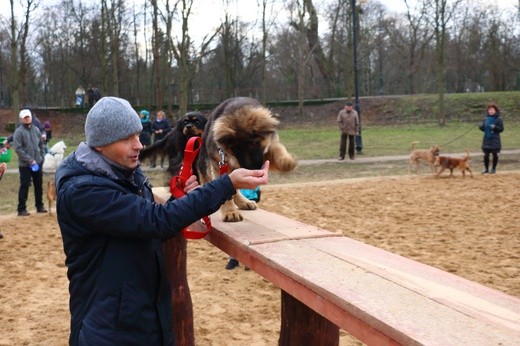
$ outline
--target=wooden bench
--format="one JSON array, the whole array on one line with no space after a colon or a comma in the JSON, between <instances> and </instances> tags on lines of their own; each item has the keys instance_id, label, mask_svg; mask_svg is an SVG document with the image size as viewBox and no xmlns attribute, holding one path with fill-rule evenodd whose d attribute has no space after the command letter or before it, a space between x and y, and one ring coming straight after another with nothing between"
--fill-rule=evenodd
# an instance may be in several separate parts
<instances>
[{"instance_id":1,"label":"wooden bench","mask_svg":"<svg viewBox=\"0 0 520 346\"><path fill-rule=\"evenodd\" d=\"M280 339L280 345L338 345L340 327L368 345L520 345L520 299L443 271L343 236L272 213L260 210L242 212L246 220L236 223L227 223L220 221L220 214L216 213L212 218L213 229L206 239L223 251L231 255L282 290L282 309Z\"/></svg>"},{"instance_id":2,"label":"wooden bench","mask_svg":"<svg viewBox=\"0 0 520 346\"><path fill-rule=\"evenodd\" d=\"M213 231L205 238L274 284L288 295L289 304L303 304L368 345L520 345L520 299L443 271L340 235L262 210L242 212L246 219L238 223L226 223L219 221L219 214L212 218ZM322 342L326 337L319 326L312 326L303 321L293 321L295 328L304 326L304 330L281 330L280 344L298 344L302 339L311 344L331 344ZM282 317L282 327L285 320L299 318L298 313ZM293 307L286 312L305 310ZM284 339L288 335L293 339Z\"/></svg>"}]
</instances>

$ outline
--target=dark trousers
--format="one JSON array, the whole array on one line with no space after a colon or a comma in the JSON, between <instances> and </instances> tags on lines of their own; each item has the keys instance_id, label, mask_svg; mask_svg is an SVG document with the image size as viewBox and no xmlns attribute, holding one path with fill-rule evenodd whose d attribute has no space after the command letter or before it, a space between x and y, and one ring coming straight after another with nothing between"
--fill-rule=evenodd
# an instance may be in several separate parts
<instances>
[{"instance_id":1,"label":"dark trousers","mask_svg":"<svg viewBox=\"0 0 520 346\"><path fill-rule=\"evenodd\" d=\"M340 158L344 159L345 157L347 145L347 137L348 139L348 151L349 157L350 159L354 159L355 139L355 135L350 135L343 133L341 134L340 147Z\"/></svg>"},{"instance_id":2,"label":"dark trousers","mask_svg":"<svg viewBox=\"0 0 520 346\"><path fill-rule=\"evenodd\" d=\"M498 162L498 154L496 151L492 151L484 150L484 166L487 171L489 168L490 158L490 154L492 154L492 169L495 170Z\"/></svg>"},{"instance_id":3,"label":"dark trousers","mask_svg":"<svg viewBox=\"0 0 520 346\"><path fill-rule=\"evenodd\" d=\"M162 168L164 164L165 158L165 154L164 156L161 152L160 154L154 153L150 159L150 166L152 167L156 167L157 156L159 155L160 159L160 167Z\"/></svg>"},{"instance_id":4,"label":"dark trousers","mask_svg":"<svg viewBox=\"0 0 520 346\"><path fill-rule=\"evenodd\" d=\"M44 207L42 198L43 192L42 186L43 184L43 175L41 167L37 172L33 172L29 167L19 167L20 181L20 185L18 197L18 205L17 212L24 211L27 209L26 203L28 198L29 187L31 186L31 180L34 185L35 201L35 205L38 210Z\"/></svg>"}]
</instances>

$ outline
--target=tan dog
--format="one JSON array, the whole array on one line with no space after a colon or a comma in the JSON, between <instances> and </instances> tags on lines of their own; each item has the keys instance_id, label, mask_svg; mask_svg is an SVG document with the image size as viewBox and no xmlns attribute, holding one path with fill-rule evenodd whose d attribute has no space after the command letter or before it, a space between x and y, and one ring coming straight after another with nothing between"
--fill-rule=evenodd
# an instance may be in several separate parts
<instances>
[{"instance_id":1,"label":"tan dog","mask_svg":"<svg viewBox=\"0 0 520 346\"><path fill-rule=\"evenodd\" d=\"M473 178L472 172L469 166L469 162L470 156L469 150L465 149L466 157L462 158L449 157L443 156L438 156L435 161L434 165L437 167L441 167L435 177L439 177L442 172L447 169L450 169L450 176L453 177L453 171L456 167L461 170L464 177L465 177L465 171L467 170L472 178Z\"/></svg>"},{"instance_id":2,"label":"tan dog","mask_svg":"<svg viewBox=\"0 0 520 346\"><path fill-rule=\"evenodd\" d=\"M277 131L279 123L274 114L255 99L246 97L237 97L225 101L215 108L209 116L203 135L203 144L197 160L197 168L201 183L205 183L217 178L220 174L222 168L227 170L223 173L230 173L236 168L260 169L266 160L270 160L270 171L289 172L295 169L297 165L296 159L287 151L285 146L280 142ZM256 209L256 203L247 199L240 193L236 193L233 199L225 202L220 209L225 222L236 222L244 219L238 209L247 210Z\"/></svg>"},{"instance_id":3,"label":"tan dog","mask_svg":"<svg viewBox=\"0 0 520 346\"><path fill-rule=\"evenodd\" d=\"M435 159L439 154L441 148L437 145L433 145L429 150L415 150L415 144L420 142L412 142L412 152L410 153L409 168L409 172L412 173L412 169L415 165L415 172L418 173L420 166L420 161L422 160L428 163L432 172L437 172L434 165Z\"/></svg>"},{"instance_id":4,"label":"tan dog","mask_svg":"<svg viewBox=\"0 0 520 346\"><path fill-rule=\"evenodd\" d=\"M55 182L51 180L47 182L47 193L48 205L49 213L51 213L52 206L52 202L55 201L56 201L57 196L56 195Z\"/></svg>"}]
</instances>

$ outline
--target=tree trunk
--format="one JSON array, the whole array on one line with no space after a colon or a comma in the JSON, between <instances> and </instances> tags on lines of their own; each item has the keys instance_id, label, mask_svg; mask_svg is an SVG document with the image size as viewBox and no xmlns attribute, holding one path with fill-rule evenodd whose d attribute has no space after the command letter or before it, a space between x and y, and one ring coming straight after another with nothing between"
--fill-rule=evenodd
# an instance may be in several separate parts
<instances>
[{"instance_id":1,"label":"tree trunk","mask_svg":"<svg viewBox=\"0 0 520 346\"><path fill-rule=\"evenodd\" d=\"M161 60L162 62L160 51L160 38L158 24L158 9L157 0L151 0L153 11L153 16L152 20L153 24L153 63L155 86L155 102L158 109L162 109L164 99L162 86L161 71Z\"/></svg>"},{"instance_id":2,"label":"tree trunk","mask_svg":"<svg viewBox=\"0 0 520 346\"><path fill-rule=\"evenodd\" d=\"M11 21L10 25L11 33L11 67L12 71L11 78L11 83L12 107L14 110L14 124L18 123L19 119L18 114L20 109L19 98L19 80L18 57L18 52L17 37L16 32L17 30L16 25L16 21L14 13L14 1L10 0L11 10Z\"/></svg>"},{"instance_id":3,"label":"tree trunk","mask_svg":"<svg viewBox=\"0 0 520 346\"><path fill-rule=\"evenodd\" d=\"M309 26L306 31L309 49L310 49L314 57L314 59L326 84L328 88L329 94L335 89L333 76L332 66L327 59L324 53L319 40L319 33L318 26L319 20L314 6L312 0L304 0L308 12L310 17Z\"/></svg>"}]
</instances>

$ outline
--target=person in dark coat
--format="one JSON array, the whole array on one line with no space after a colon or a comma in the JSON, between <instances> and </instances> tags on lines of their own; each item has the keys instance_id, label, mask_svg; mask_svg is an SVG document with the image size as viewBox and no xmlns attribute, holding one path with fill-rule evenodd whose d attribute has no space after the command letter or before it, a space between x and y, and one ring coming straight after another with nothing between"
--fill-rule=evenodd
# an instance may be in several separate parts
<instances>
[{"instance_id":1,"label":"person in dark coat","mask_svg":"<svg viewBox=\"0 0 520 346\"><path fill-rule=\"evenodd\" d=\"M45 121L43 125L45 136L44 140L45 148L45 153L47 153L49 152L49 148L48 144L52 138L52 126L50 122L51 121Z\"/></svg>"},{"instance_id":2,"label":"person in dark coat","mask_svg":"<svg viewBox=\"0 0 520 346\"><path fill-rule=\"evenodd\" d=\"M143 129L140 134L139 138L141 143L145 148L151 145L152 124L149 120L149 113L148 111L143 109L139 113L139 115Z\"/></svg>"},{"instance_id":3,"label":"person in dark coat","mask_svg":"<svg viewBox=\"0 0 520 346\"><path fill-rule=\"evenodd\" d=\"M484 133L482 145L482 149L484 154L484 169L481 173L485 174L489 173L494 174L498 163L498 154L501 150L501 142L500 133L504 131L504 126L503 121L500 115L500 111L497 105L493 103L487 105L487 110L486 117L479 127ZM492 164L491 169L489 169L490 159L490 155L492 155Z\"/></svg>"},{"instance_id":4,"label":"person in dark coat","mask_svg":"<svg viewBox=\"0 0 520 346\"><path fill-rule=\"evenodd\" d=\"M171 126L168 120L166 119L164 111L158 111L156 120L152 123L152 128L154 135L154 143L164 139L168 132L171 130ZM153 153L151 160L151 168L156 168L157 153ZM161 154L160 162L160 166L163 167L164 163L165 155Z\"/></svg>"},{"instance_id":5,"label":"person in dark coat","mask_svg":"<svg viewBox=\"0 0 520 346\"><path fill-rule=\"evenodd\" d=\"M214 212L240 188L252 189L268 182L268 160L262 170L237 169L199 188L195 175L187 179L184 197L161 204L155 202L150 183L140 168L139 152L142 148L139 138L142 126L139 116L126 100L114 97L104 97L94 105L88 114L85 124L86 142L82 142L59 166L56 173L57 211L68 271L71 321L69 345L173 345L175 339L173 334L171 304L171 292L166 275L161 243L179 233L184 228L203 217Z\"/></svg>"}]
</instances>

